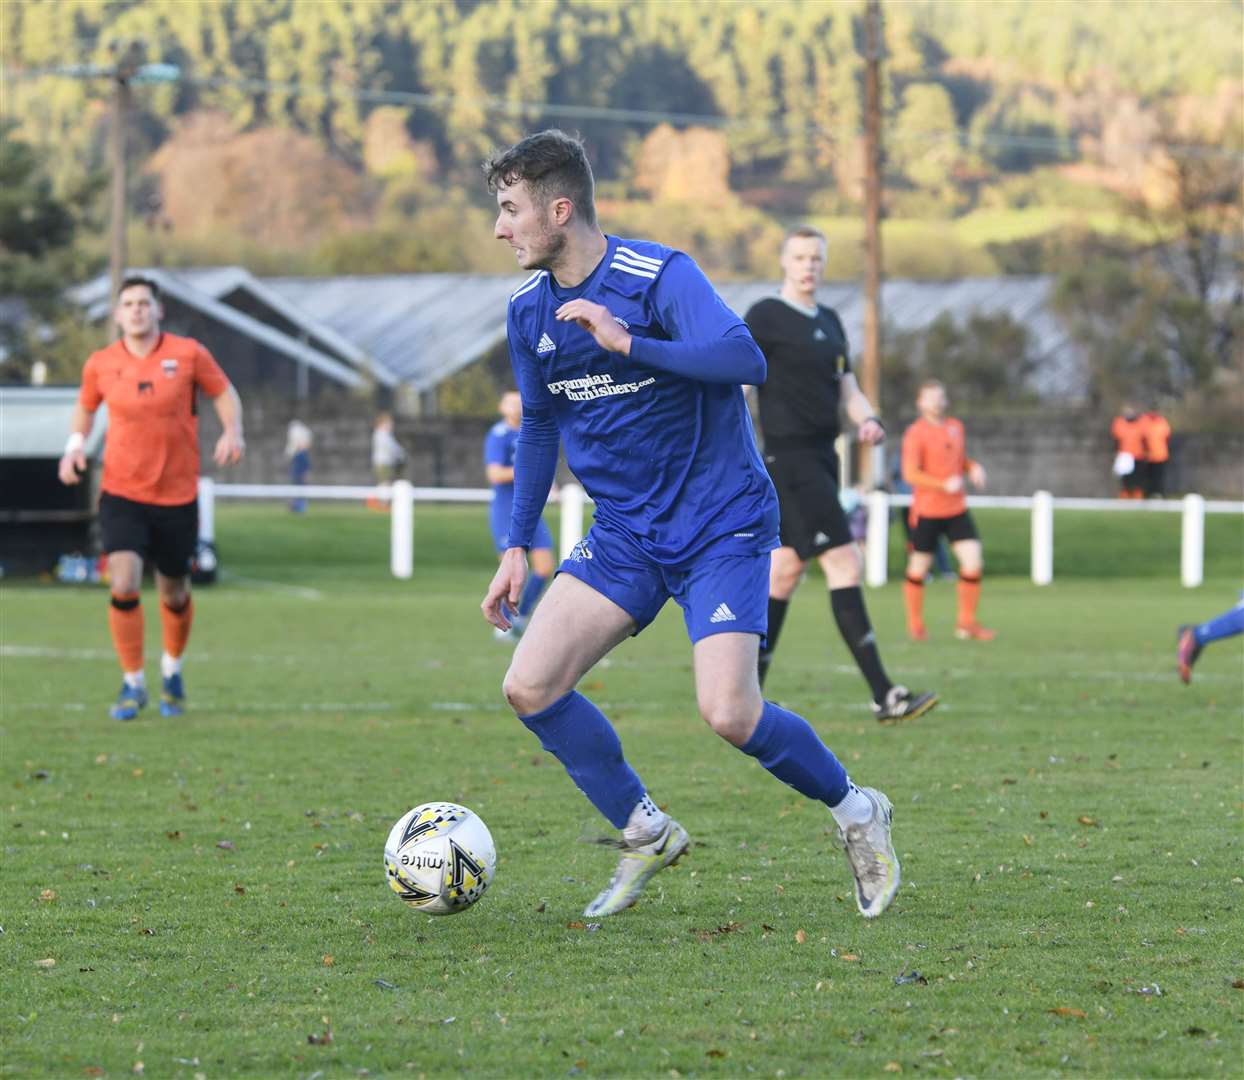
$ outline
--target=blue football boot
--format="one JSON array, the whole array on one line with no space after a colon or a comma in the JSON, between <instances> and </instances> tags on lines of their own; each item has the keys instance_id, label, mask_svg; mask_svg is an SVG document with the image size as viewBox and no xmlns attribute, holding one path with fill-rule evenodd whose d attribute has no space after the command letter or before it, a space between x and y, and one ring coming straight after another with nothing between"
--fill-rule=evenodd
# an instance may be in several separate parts
<instances>
[{"instance_id":1,"label":"blue football boot","mask_svg":"<svg viewBox=\"0 0 1244 1080\"><path fill-rule=\"evenodd\" d=\"M184 713L185 697L184 687L181 674L178 673L163 679L160 703L160 713L162 717L170 717L179 716Z\"/></svg>"},{"instance_id":2,"label":"blue football boot","mask_svg":"<svg viewBox=\"0 0 1244 1080\"><path fill-rule=\"evenodd\" d=\"M115 703L110 710L110 716L115 720L127 721L135 719L139 712L148 704L148 695L145 687L131 685L124 681Z\"/></svg>"}]
</instances>

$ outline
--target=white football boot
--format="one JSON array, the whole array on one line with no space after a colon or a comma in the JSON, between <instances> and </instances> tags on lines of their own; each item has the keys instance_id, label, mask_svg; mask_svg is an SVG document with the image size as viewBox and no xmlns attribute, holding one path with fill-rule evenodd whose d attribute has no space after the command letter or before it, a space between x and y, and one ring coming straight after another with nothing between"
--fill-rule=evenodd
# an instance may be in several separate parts
<instances>
[{"instance_id":1,"label":"white football boot","mask_svg":"<svg viewBox=\"0 0 1244 1080\"><path fill-rule=\"evenodd\" d=\"M861 788L861 792L867 796L873 805L873 815L866 824L852 824L839 830L840 839L855 878L857 907L864 917L873 918L882 914L892 901L900 885L900 865L891 840L892 805L883 793L871 788Z\"/></svg>"},{"instance_id":2,"label":"white football boot","mask_svg":"<svg viewBox=\"0 0 1244 1080\"><path fill-rule=\"evenodd\" d=\"M609 884L585 909L584 916L591 918L610 916L634 905L647 882L658 872L676 862L689 848L689 838L685 829L672 818L668 818L664 828L653 841L634 846L623 842L619 862Z\"/></svg>"}]
</instances>

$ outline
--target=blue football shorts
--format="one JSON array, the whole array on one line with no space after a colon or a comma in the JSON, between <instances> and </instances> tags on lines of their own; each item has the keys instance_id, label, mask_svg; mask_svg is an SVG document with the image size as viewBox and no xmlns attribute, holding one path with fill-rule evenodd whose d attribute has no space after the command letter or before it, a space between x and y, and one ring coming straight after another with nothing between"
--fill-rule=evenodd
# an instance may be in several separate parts
<instances>
[{"instance_id":1,"label":"blue football shorts","mask_svg":"<svg viewBox=\"0 0 1244 1080\"><path fill-rule=\"evenodd\" d=\"M729 632L758 634L764 647L767 629L770 553L715 555L710 549L685 566L675 569L656 563L630 540L596 523L558 570L576 577L626 611L637 623L636 635L652 622L670 597L682 608L688 635L693 644L710 635Z\"/></svg>"},{"instance_id":2,"label":"blue football shorts","mask_svg":"<svg viewBox=\"0 0 1244 1080\"><path fill-rule=\"evenodd\" d=\"M511 509L508 503L503 504L494 499L490 506L490 526L496 552L501 555L509 546L508 535ZM545 549L556 550L550 531L542 516L537 523L530 549Z\"/></svg>"}]
</instances>

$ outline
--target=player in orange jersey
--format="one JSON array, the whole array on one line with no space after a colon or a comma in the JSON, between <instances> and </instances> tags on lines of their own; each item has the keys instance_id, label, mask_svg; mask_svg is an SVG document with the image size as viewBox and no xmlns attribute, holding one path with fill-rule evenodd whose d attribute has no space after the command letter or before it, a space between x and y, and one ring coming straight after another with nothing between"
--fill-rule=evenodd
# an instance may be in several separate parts
<instances>
[{"instance_id":1,"label":"player in orange jersey","mask_svg":"<svg viewBox=\"0 0 1244 1080\"><path fill-rule=\"evenodd\" d=\"M963 640L992 640L994 633L976 621L983 565L982 548L975 525L965 503L964 474L979 491L985 487L986 477L984 467L966 456L964 427L959 420L946 416L947 398L943 385L934 379L922 383L917 396L918 419L907 429L902 442L902 476L913 489L913 503L911 508L912 542L904 586L909 634L916 641L928 640L923 618L923 588L939 536L946 534L959 568L957 637Z\"/></svg>"},{"instance_id":2,"label":"player in orange jersey","mask_svg":"<svg viewBox=\"0 0 1244 1080\"><path fill-rule=\"evenodd\" d=\"M1126 403L1122 406L1121 413L1112 420L1111 433L1116 445L1116 455L1113 470L1118 477L1120 486L1119 497L1126 499L1140 499L1144 497L1147 475L1147 451L1145 437L1145 422L1134 403Z\"/></svg>"},{"instance_id":3,"label":"player in orange jersey","mask_svg":"<svg viewBox=\"0 0 1244 1080\"><path fill-rule=\"evenodd\" d=\"M143 668L144 625L140 597L144 557L154 563L163 634L161 716L176 716L185 711L181 659L190 631L193 613L189 574L198 534L197 491L199 456L196 391L201 389L212 402L223 429L213 456L218 465L237 463L244 452L241 403L235 390L210 353L197 341L160 332L162 311L157 284L145 277L131 276L122 281L114 314L122 337L87 360L67 442L58 470L62 483L77 484L86 468L83 446L100 403L108 404L109 429L106 441L99 518L111 583L110 632L125 678L110 715L117 720L133 720L148 701Z\"/></svg>"},{"instance_id":4,"label":"player in orange jersey","mask_svg":"<svg viewBox=\"0 0 1244 1080\"><path fill-rule=\"evenodd\" d=\"M1140 416L1144 441L1146 462L1144 495L1149 498L1158 498L1165 497L1166 468L1170 457L1169 447L1171 435L1171 427L1166 418L1155 409L1150 409Z\"/></svg>"}]
</instances>

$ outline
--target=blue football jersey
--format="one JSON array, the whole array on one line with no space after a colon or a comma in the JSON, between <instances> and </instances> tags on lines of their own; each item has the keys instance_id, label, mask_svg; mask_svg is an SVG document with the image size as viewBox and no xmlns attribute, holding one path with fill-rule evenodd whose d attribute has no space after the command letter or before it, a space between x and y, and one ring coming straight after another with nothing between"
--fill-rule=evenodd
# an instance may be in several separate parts
<instances>
[{"instance_id":1,"label":"blue football jersey","mask_svg":"<svg viewBox=\"0 0 1244 1080\"><path fill-rule=\"evenodd\" d=\"M519 432L502 421L498 421L490 429L484 441L483 459L485 465L495 464L505 467L514 466L516 444ZM514 484L510 482L492 485L495 500L503 501L508 507L512 500Z\"/></svg>"},{"instance_id":2,"label":"blue football jersey","mask_svg":"<svg viewBox=\"0 0 1244 1080\"><path fill-rule=\"evenodd\" d=\"M634 338L710 344L730 333L748 335L743 320L724 303L690 256L662 245L608 236L604 259L584 282L571 289L559 287L546 270L535 273L510 297L508 335L511 360L523 401L524 423L555 421L570 468L596 504L596 521L628 537L657 562L670 566L682 565L710 547L719 554L768 552L779 545L777 497L760 458L741 386L673 374L601 348L584 328L553 318L560 305L579 296L606 307Z\"/></svg>"}]
</instances>

